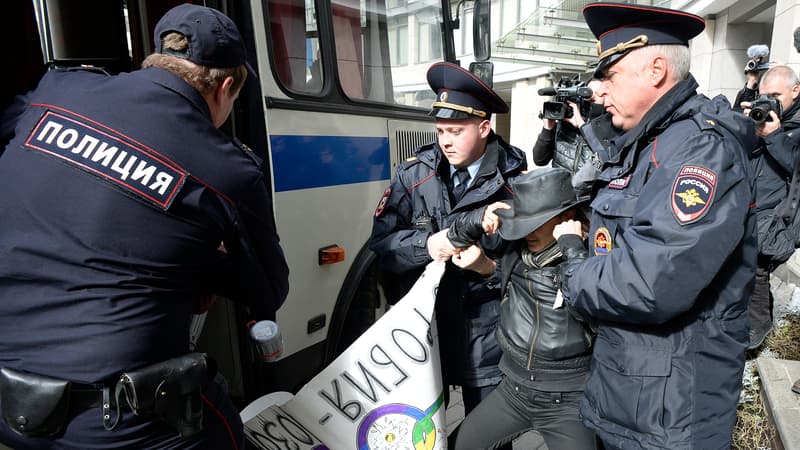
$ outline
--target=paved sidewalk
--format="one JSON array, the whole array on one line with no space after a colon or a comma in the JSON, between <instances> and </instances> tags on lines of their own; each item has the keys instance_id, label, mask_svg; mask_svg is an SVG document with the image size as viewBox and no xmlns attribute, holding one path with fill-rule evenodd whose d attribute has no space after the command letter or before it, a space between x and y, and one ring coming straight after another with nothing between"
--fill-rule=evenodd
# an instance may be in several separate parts
<instances>
[{"instance_id":1,"label":"paved sidewalk","mask_svg":"<svg viewBox=\"0 0 800 450\"><path fill-rule=\"evenodd\" d=\"M451 430L463 420L464 416L464 408L460 388L453 388L450 392L450 403L446 411L447 425L447 429ZM527 432L513 441L513 450L547 450L547 447L539 434L535 432Z\"/></svg>"}]
</instances>

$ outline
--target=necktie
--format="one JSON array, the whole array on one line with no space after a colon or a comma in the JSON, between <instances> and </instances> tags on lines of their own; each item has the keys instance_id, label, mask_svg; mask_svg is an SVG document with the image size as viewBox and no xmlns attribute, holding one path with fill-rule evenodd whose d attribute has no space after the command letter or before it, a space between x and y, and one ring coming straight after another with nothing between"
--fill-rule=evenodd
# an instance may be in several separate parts
<instances>
[{"instance_id":1,"label":"necktie","mask_svg":"<svg viewBox=\"0 0 800 450\"><path fill-rule=\"evenodd\" d=\"M470 178L470 174L466 168L462 168L455 171L453 175L454 180L457 179L459 183L458 185L455 185L455 181L453 182L454 186L452 190L452 194L454 203L458 203L463 196L469 182Z\"/></svg>"}]
</instances>

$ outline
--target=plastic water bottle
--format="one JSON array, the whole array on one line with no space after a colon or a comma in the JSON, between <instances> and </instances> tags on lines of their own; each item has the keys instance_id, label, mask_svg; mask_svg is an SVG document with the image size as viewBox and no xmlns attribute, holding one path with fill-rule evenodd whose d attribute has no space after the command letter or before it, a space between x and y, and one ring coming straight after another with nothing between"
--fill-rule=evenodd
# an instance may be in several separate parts
<instances>
[{"instance_id":1,"label":"plastic water bottle","mask_svg":"<svg viewBox=\"0 0 800 450\"><path fill-rule=\"evenodd\" d=\"M280 356L283 350L283 339L278 326L274 321L268 320L263 320L256 322L250 322L250 335L255 345L256 351L256 357L263 362L272 362L277 360Z\"/></svg>"}]
</instances>

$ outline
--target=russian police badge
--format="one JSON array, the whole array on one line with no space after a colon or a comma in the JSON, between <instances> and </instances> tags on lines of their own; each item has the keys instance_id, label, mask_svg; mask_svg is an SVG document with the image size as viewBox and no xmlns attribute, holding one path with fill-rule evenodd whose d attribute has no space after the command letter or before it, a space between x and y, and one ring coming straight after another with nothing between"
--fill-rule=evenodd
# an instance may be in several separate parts
<instances>
[{"instance_id":1,"label":"russian police badge","mask_svg":"<svg viewBox=\"0 0 800 450\"><path fill-rule=\"evenodd\" d=\"M601 227L596 230L594 237L594 251L595 255L601 256L605 256L609 254L612 248L612 240L611 235L609 231L606 227Z\"/></svg>"},{"instance_id":2,"label":"russian police badge","mask_svg":"<svg viewBox=\"0 0 800 450\"><path fill-rule=\"evenodd\" d=\"M389 198L391 194L391 187L388 187L384 192L382 197L377 206L375 212L375 217L379 217L384 210Z\"/></svg>"},{"instance_id":3,"label":"russian police badge","mask_svg":"<svg viewBox=\"0 0 800 450\"><path fill-rule=\"evenodd\" d=\"M713 200L717 179L717 175L712 171L701 166L685 165L680 169L672 190L671 201L673 214L679 224L683 225L692 223L702 218L709 209Z\"/></svg>"}]
</instances>

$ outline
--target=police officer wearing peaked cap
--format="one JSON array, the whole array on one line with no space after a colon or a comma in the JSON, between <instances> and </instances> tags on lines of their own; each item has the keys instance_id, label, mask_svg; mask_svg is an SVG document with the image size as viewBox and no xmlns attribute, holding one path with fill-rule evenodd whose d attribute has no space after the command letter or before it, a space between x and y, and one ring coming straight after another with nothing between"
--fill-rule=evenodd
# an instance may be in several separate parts
<instances>
[{"instance_id":1,"label":"police officer wearing peaked cap","mask_svg":"<svg viewBox=\"0 0 800 450\"><path fill-rule=\"evenodd\" d=\"M437 99L432 105L431 116L443 119L466 119L472 117L488 119L492 113L506 113L510 110L504 100L495 92L472 73L456 65L448 63L434 63L427 72L427 79L431 88L437 95Z\"/></svg>"},{"instance_id":2,"label":"police officer wearing peaked cap","mask_svg":"<svg viewBox=\"0 0 800 450\"><path fill-rule=\"evenodd\" d=\"M218 10L184 3L168 12L155 27L156 52L146 59L141 70L114 76L90 69L53 70L45 74L16 116L15 134L0 160L0 397L0 442L14 448L244 448L244 431L238 411L199 354L189 354L190 319L210 294L220 294L247 305L253 319L270 319L288 294L288 270L279 242L271 211L269 186L256 158L220 131L248 74L242 38L232 21ZM162 386L159 373L182 374ZM123 373L131 375L132 386L118 381ZM155 386L167 394L155 396Z\"/></svg>"},{"instance_id":3,"label":"police officer wearing peaked cap","mask_svg":"<svg viewBox=\"0 0 800 450\"><path fill-rule=\"evenodd\" d=\"M599 2L587 5L583 11L586 22L597 39L598 62L594 74L594 78L601 78L607 69L634 49L649 45L673 45L688 46L688 41L704 31L705 21L701 17L685 12L658 7L624 4Z\"/></svg>"},{"instance_id":4,"label":"police officer wearing peaked cap","mask_svg":"<svg viewBox=\"0 0 800 450\"><path fill-rule=\"evenodd\" d=\"M687 42L704 29L704 19L684 12L648 6L594 2L583 9L588 26L599 40L597 77L604 80L598 91L614 124L624 132L614 140L595 184L589 235L589 250L594 256L581 261L568 258L561 287L568 308L598 325L592 365L580 411L586 426L597 433L607 449L728 449L735 420L748 337L748 301L753 285L756 262L754 180L746 155L756 142L752 121L732 111L729 102L722 95L712 100L696 92L698 85L688 70L691 57ZM565 256L583 245L580 224L565 221L553 231Z\"/></svg>"},{"instance_id":5,"label":"police officer wearing peaked cap","mask_svg":"<svg viewBox=\"0 0 800 450\"><path fill-rule=\"evenodd\" d=\"M436 118L437 142L418 147L413 157L399 165L395 175L376 208L370 247L378 255L384 289L391 302L401 299L429 262L435 260L448 261L457 252L445 236L453 214L472 210L511 197L505 180L527 168L522 150L509 145L491 130L491 113L508 113L508 105L492 90L471 73L456 65L442 62L433 64L427 72L428 83L437 96L430 114ZM462 385L467 413L500 382L501 374L497 366L501 354L494 335L499 313L499 289L493 266L484 275L462 270L449 262L438 291L437 311L444 383ZM493 235L480 243L491 257L501 256L501 240Z\"/></svg>"}]
</instances>

